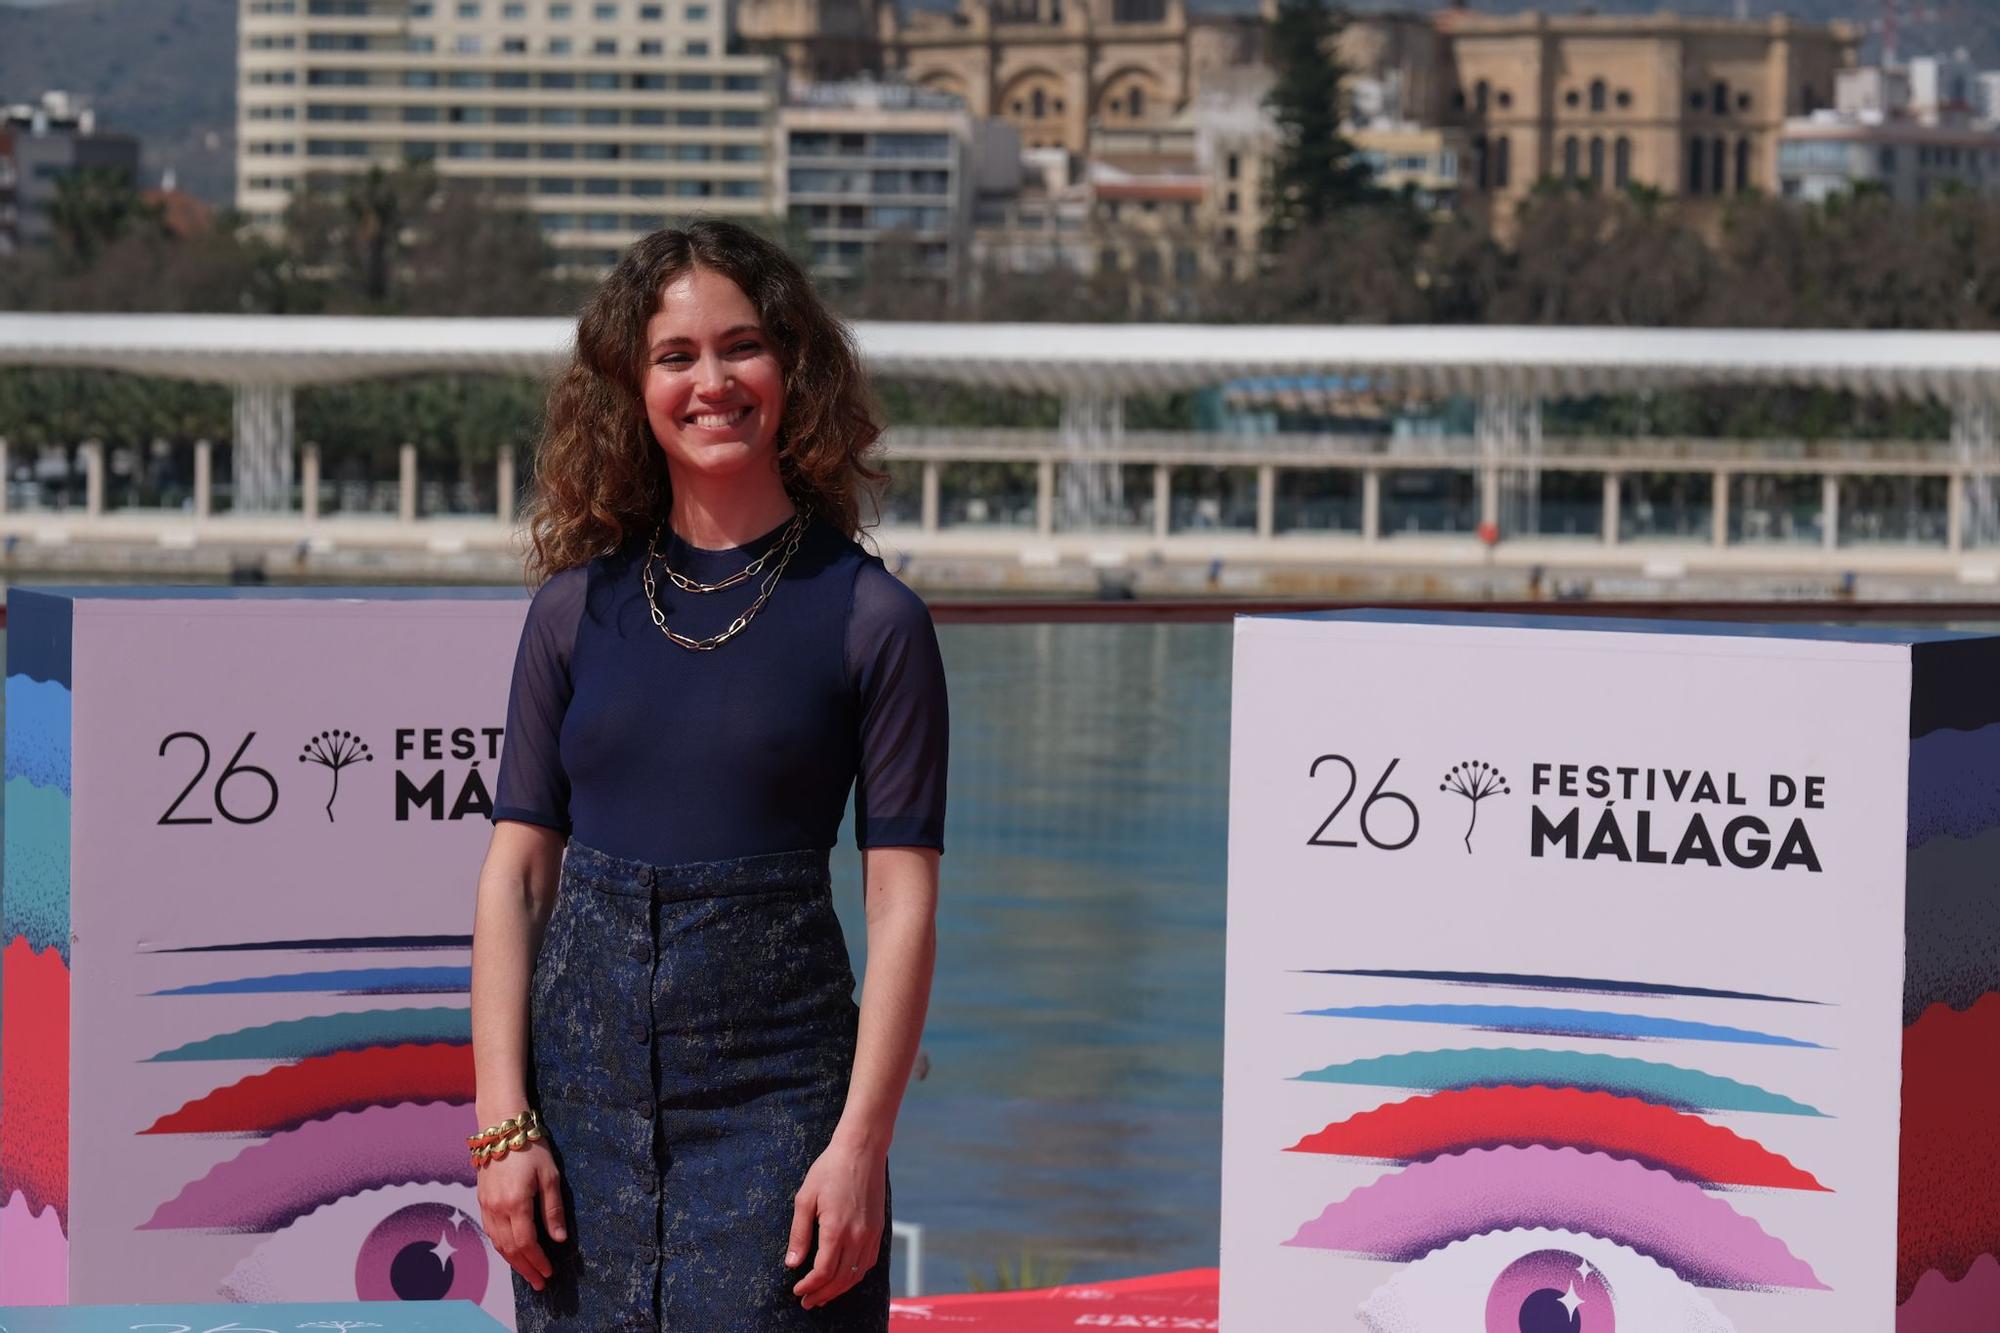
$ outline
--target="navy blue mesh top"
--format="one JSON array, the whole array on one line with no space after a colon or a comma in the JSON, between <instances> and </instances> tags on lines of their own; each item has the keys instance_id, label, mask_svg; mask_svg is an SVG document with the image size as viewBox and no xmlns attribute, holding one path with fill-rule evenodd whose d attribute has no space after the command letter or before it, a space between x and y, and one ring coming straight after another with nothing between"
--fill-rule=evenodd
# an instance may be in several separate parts
<instances>
[{"instance_id":1,"label":"navy blue mesh top","mask_svg":"<svg viewBox=\"0 0 2000 1333\"><path fill-rule=\"evenodd\" d=\"M493 816L548 826L609 855L662 865L834 846L850 789L855 790L857 844L942 848L948 732L945 681L926 604L857 544L815 519L766 605L740 634L707 653L672 644L652 621L640 580L647 539L552 577L532 600L517 655ZM755 599L761 575L714 594L677 589L655 566L657 597L671 627L697 640L720 632ZM672 567L696 582L716 582L780 542L789 523L740 548L705 552L667 532L661 553Z\"/></svg>"}]
</instances>

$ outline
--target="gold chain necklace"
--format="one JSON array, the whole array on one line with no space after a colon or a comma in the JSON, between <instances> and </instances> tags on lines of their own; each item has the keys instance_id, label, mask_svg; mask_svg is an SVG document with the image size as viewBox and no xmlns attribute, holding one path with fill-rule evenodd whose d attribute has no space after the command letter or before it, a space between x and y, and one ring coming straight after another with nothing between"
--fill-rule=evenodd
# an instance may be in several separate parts
<instances>
[{"instance_id":1,"label":"gold chain necklace","mask_svg":"<svg viewBox=\"0 0 2000 1333\"><path fill-rule=\"evenodd\" d=\"M653 623L671 642L691 651L711 651L742 631L763 607L801 543L806 524L806 513L801 510L780 544L772 547L744 570L711 585L686 579L668 566L656 550L664 521L649 543L647 557L642 566L642 584ZM772 551L780 551L780 558L766 575L752 604L722 631L705 639L694 639L670 628L657 600L657 587L652 567L657 558L677 585L691 592L713 592L732 586L762 568Z\"/></svg>"}]
</instances>

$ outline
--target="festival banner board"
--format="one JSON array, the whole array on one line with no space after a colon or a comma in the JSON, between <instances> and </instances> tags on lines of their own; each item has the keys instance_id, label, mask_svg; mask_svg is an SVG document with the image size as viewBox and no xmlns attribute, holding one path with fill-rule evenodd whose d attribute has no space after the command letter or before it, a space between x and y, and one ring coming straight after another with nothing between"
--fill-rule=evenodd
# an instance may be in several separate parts
<instances>
[{"instance_id":1,"label":"festival banner board","mask_svg":"<svg viewBox=\"0 0 2000 1333\"><path fill-rule=\"evenodd\" d=\"M512 1327L510 1272L483 1239L465 1137L475 1131L468 992L473 903L525 595L513 590L80 590L58 593L13 589L9 600L4 893L0 893L0 1201L0 1304L467 1300Z\"/></svg>"},{"instance_id":2,"label":"festival banner board","mask_svg":"<svg viewBox=\"0 0 2000 1333\"><path fill-rule=\"evenodd\" d=\"M1231 1333L1358 1327L1376 1333L1658 1333L1812 1329L1819 1333L1924 1333L1987 1326L2000 1299L2000 843L2000 638L1933 632L1374 612L1239 618L1234 636L1220 1322Z\"/></svg>"},{"instance_id":3,"label":"festival banner board","mask_svg":"<svg viewBox=\"0 0 2000 1333\"><path fill-rule=\"evenodd\" d=\"M351 1333L364 1329L382 1333L497 1333L502 1326L470 1303L361 1302L348 1304L92 1306L50 1307L0 1307L0 1333L326 1333Z\"/></svg>"}]
</instances>

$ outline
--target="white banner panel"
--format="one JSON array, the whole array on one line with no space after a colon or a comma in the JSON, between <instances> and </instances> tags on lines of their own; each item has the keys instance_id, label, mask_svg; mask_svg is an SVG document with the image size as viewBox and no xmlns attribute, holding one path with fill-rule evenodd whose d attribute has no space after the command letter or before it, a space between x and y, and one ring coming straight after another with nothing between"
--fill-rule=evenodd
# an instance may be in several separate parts
<instances>
[{"instance_id":1,"label":"white banner panel","mask_svg":"<svg viewBox=\"0 0 2000 1333\"><path fill-rule=\"evenodd\" d=\"M1354 614L1239 620L1234 670L1222 1242L1224 1328L1541 1333L1729 1328L1884 1333L1897 1303L1899 1096L1904 1024L1905 840L1912 768L1912 653L1908 637L1609 622Z\"/></svg>"}]
</instances>

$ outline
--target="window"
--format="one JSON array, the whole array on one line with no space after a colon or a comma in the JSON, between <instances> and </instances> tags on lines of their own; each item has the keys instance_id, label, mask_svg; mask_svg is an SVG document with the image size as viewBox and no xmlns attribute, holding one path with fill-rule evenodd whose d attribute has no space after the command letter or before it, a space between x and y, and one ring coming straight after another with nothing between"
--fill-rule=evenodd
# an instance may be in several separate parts
<instances>
[{"instance_id":1,"label":"window","mask_svg":"<svg viewBox=\"0 0 2000 1333\"><path fill-rule=\"evenodd\" d=\"M664 15L664 6L660 4L641 4L637 14L642 21L653 22L663 21Z\"/></svg>"},{"instance_id":2,"label":"window","mask_svg":"<svg viewBox=\"0 0 2000 1333\"><path fill-rule=\"evenodd\" d=\"M674 112L674 124L685 127L705 127L713 124L715 113L706 109L682 109Z\"/></svg>"},{"instance_id":3,"label":"window","mask_svg":"<svg viewBox=\"0 0 2000 1333\"><path fill-rule=\"evenodd\" d=\"M731 144L722 146L720 152L721 160L731 162L755 162L763 160L763 146L759 144Z\"/></svg>"},{"instance_id":4,"label":"window","mask_svg":"<svg viewBox=\"0 0 2000 1333\"><path fill-rule=\"evenodd\" d=\"M706 57L709 53L709 43L705 40L688 40L684 46L684 54L690 57Z\"/></svg>"},{"instance_id":5,"label":"window","mask_svg":"<svg viewBox=\"0 0 2000 1333\"><path fill-rule=\"evenodd\" d=\"M1129 113L1134 120L1144 116L1144 91L1142 87L1135 85L1129 89L1128 101Z\"/></svg>"},{"instance_id":6,"label":"window","mask_svg":"<svg viewBox=\"0 0 2000 1333\"><path fill-rule=\"evenodd\" d=\"M455 142L447 146L447 158L486 158L489 154L490 145L483 142Z\"/></svg>"},{"instance_id":7,"label":"window","mask_svg":"<svg viewBox=\"0 0 2000 1333\"><path fill-rule=\"evenodd\" d=\"M1471 146L1474 163L1474 177L1477 189L1483 191L1489 189L1491 184L1491 168L1489 143L1485 134L1474 135Z\"/></svg>"},{"instance_id":8,"label":"window","mask_svg":"<svg viewBox=\"0 0 2000 1333\"><path fill-rule=\"evenodd\" d=\"M527 159L530 155L530 146L523 142L500 142L495 144L495 156L499 158L516 159Z\"/></svg>"},{"instance_id":9,"label":"window","mask_svg":"<svg viewBox=\"0 0 2000 1333\"><path fill-rule=\"evenodd\" d=\"M1713 192L1719 195L1725 193L1728 179L1727 172L1728 153L1725 141L1718 136L1712 142L1710 179Z\"/></svg>"},{"instance_id":10,"label":"window","mask_svg":"<svg viewBox=\"0 0 2000 1333\"><path fill-rule=\"evenodd\" d=\"M573 40L567 37L553 37L548 40L547 52L552 55L567 55L573 52Z\"/></svg>"},{"instance_id":11,"label":"window","mask_svg":"<svg viewBox=\"0 0 2000 1333\"><path fill-rule=\"evenodd\" d=\"M1476 83L1474 97L1474 109L1479 114L1484 114L1489 110L1490 88L1488 81L1482 79Z\"/></svg>"},{"instance_id":12,"label":"window","mask_svg":"<svg viewBox=\"0 0 2000 1333\"><path fill-rule=\"evenodd\" d=\"M1608 106L1608 87L1602 79L1592 81L1590 88L1590 109L1594 112L1604 112Z\"/></svg>"},{"instance_id":13,"label":"window","mask_svg":"<svg viewBox=\"0 0 2000 1333\"><path fill-rule=\"evenodd\" d=\"M1581 103L1581 96L1576 90L1572 89L1565 94L1564 102L1566 106L1573 109L1580 107Z\"/></svg>"},{"instance_id":14,"label":"window","mask_svg":"<svg viewBox=\"0 0 2000 1333\"><path fill-rule=\"evenodd\" d=\"M463 34L456 37L454 44L454 49L457 54L466 55L473 55L480 54L482 50L482 39L479 35Z\"/></svg>"},{"instance_id":15,"label":"window","mask_svg":"<svg viewBox=\"0 0 2000 1333\"><path fill-rule=\"evenodd\" d=\"M711 160L713 148L706 144L676 144L672 149L673 160L688 162L705 162Z\"/></svg>"},{"instance_id":16,"label":"window","mask_svg":"<svg viewBox=\"0 0 2000 1333\"><path fill-rule=\"evenodd\" d=\"M1038 88L1032 91L1030 98L1031 116L1036 119L1044 118L1046 114L1046 98L1043 90Z\"/></svg>"},{"instance_id":17,"label":"window","mask_svg":"<svg viewBox=\"0 0 2000 1333\"><path fill-rule=\"evenodd\" d=\"M1225 198L1224 211L1228 213L1236 213L1239 209L1240 200L1238 192L1233 190L1226 193Z\"/></svg>"},{"instance_id":18,"label":"window","mask_svg":"<svg viewBox=\"0 0 2000 1333\"><path fill-rule=\"evenodd\" d=\"M1704 170L1705 154L1703 141L1698 137L1689 139L1686 156L1686 192L1692 196L1700 196L1704 189Z\"/></svg>"},{"instance_id":19,"label":"window","mask_svg":"<svg viewBox=\"0 0 2000 1333\"><path fill-rule=\"evenodd\" d=\"M592 178L584 181L584 194L594 196L606 196L620 193L620 182L615 179Z\"/></svg>"},{"instance_id":20,"label":"window","mask_svg":"<svg viewBox=\"0 0 2000 1333\"><path fill-rule=\"evenodd\" d=\"M480 0L458 0L455 11L458 19L465 20L478 20L481 16L481 5Z\"/></svg>"},{"instance_id":21,"label":"window","mask_svg":"<svg viewBox=\"0 0 2000 1333\"><path fill-rule=\"evenodd\" d=\"M454 71L447 75L447 86L455 88L484 88L488 86L489 80L485 73L476 71Z\"/></svg>"},{"instance_id":22,"label":"window","mask_svg":"<svg viewBox=\"0 0 2000 1333\"><path fill-rule=\"evenodd\" d=\"M714 76L709 74L682 74L678 76L677 85L680 91L712 91L714 87Z\"/></svg>"},{"instance_id":23,"label":"window","mask_svg":"<svg viewBox=\"0 0 2000 1333\"><path fill-rule=\"evenodd\" d=\"M502 54L510 54L523 55L527 53L528 47L527 39L519 37L502 38Z\"/></svg>"},{"instance_id":24,"label":"window","mask_svg":"<svg viewBox=\"0 0 2000 1333\"><path fill-rule=\"evenodd\" d=\"M436 71L405 71L402 78L403 85L407 87L439 87L439 79ZM334 79L330 77L323 81L347 83L356 82L352 79ZM315 78L312 82L321 82L322 80ZM358 73L358 71L349 71L348 73ZM330 74L341 72L327 72Z\"/></svg>"},{"instance_id":25,"label":"window","mask_svg":"<svg viewBox=\"0 0 2000 1333\"><path fill-rule=\"evenodd\" d=\"M1496 97L1497 105L1503 110L1510 109L1513 104L1513 97L1511 91L1501 90Z\"/></svg>"},{"instance_id":26,"label":"window","mask_svg":"<svg viewBox=\"0 0 2000 1333\"><path fill-rule=\"evenodd\" d=\"M729 74L723 78L723 90L733 92L757 92L764 86L761 76L752 74Z\"/></svg>"},{"instance_id":27,"label":"window","mask_svg":"<svg viewBox=\"0 0 2000 1333\"><path fill-rule=\"evenodd\" d=\"M666 112L656 108L640 108L628 112L630 123L634 125L660 126L666 123Z\"/></svg>"},{"instance_id":28,"label":"window","mask_svg":"<svg viewBox=\"0 0 2000 1333\"><path fill-rule=\"evenodd\" d=\"M620 86L620 75L605 73L593 73L585 75L584 87L591 90L610 91L617 90Z\"/></svg>"},{"instance_id":29,"label":"window","mask_svg":"<svg viewBox=\"0 0 2000 1333\"><path fill-rule=\"evenodd\" d=\"M621 156L621 150L619 145L613 144L584 144L583 149L583 157L587 160L618 160Z\"/></svg>"},{"instance_id":30,"label":"window","mask_svg":"<svg viewBox=\"0 0 2000 1333\"><path fill-rule=\"evenodd\" d=\"M658 180L639 180L631 182L630 189L631 194L635 196L663 196L666 192L666 183Z\"/></svg>"},{"instance_id":31,"label":"window","mask_svg":"<svg viewBox=\"0 0 2000 1333\"><path fill-rule=\"evenodd\" d=\"M502 18L509 20L523 20L526 16L526 4L521 0L510 0L502 5Z\"/></svg>"},{"instance_id":32,"label":"window","mask_svg":"<svg viewBox=\"0 0 2000 1333\"><path fill-rule=\"evenodd\" d=\"M618 52L618 44L616 38L601 38L592 40L592 54L599 56L615 56Z\"/></svg>"},{"instance_id":33,"label":"window","mask_svg":"<svg viewBox=\"0 0 2000 1333\"><path fill-rule=\"evenodd\" d=\"M496 123L515 125L528 123L530 116L529 108L514 106L502 106L494 109L493 118Z\"/></svg>"},{"instance_id":34,"label":"window","mask_svg":"<svg viewBox=\"0 0 2000 1333\"><path fill-rule=\"evenodd\" d=\"M708 197L711 192L710 182L681 180L674 182L674 195L682 197Z\"/></svg>"},{"instance_id":35,"label":"window","mask_svg":"<svg viewBox=\"0 0 2000 1333\"><path fill-rule=\"evenodd\" d=\"M1689 94L1689 105L1691 110L1700 111L1706 108L1707 103L1702 91L1696 90Z\"/></svg>"},{"instance_id":36,"label":"window","mask_svg":"<svg viewBox=\"0 0 2000 1333\"><path fill-rule=\"evenodd\" d=\"M578 124L580 113L575 107L546 107L538 109L537 120L542 124L563 125Z\"/></svg>"},{"instance_id":37,"label":"window","mask_svg":"<svg viewBox=\"0 0 2000 1333\"><path fill-rule=\"evenodd\" d=\"M1604 182L1606 173L1606 142L1600 137L1592 137L1589 147L1589 168L1590 180L1593 188L1600 188Z\"/></svg>"},{"instance_id":38,"label":"window","mask_svg":"<svg viewBox=\"0 0 2000 1333\"><path fill-rule=\"evenodd\" d=\"M1879 152L1879 170L1882 175L1887 176L1894 175L1896 170L1896 152L1894 146L1883 146Z\"/></svg>"},{"instance_id":39,"label":"window","mask_svg":"<svg viewBox=\"0 0 2000 1333\"><path fill-rule=\"evenodd\" d=\"M572 89L576 87L576 79L573 74L544 72L540 75L539 86L543 89Z\"/></svg>"},{"instance_id":40,"label":"window","mask_svg":"<svg viewBox=\"0 0 2000 1333\"><path fill-rule=\"evenodd\" d=\"M1739 192L1747 190L1751 187L1751 145L1747 138L1737 140L1735 151L1735 187Z\"/></svg>"},{"instance_id":41,"label":"window","mask_svg":"<svg viewBox=\"0 0 2000 1333\"><path fill-rule=\"evenodd\" d=\"M721 126L728 128L755 128L761 125L761 113L754 110L723 110L721 114Z\"/></svg>"},{"instance_id":42,"label":"window","mask_svg":"<svg viewBox=\"0 0 2000 1333\"><path fill-rule=\"evenodd\" d=\"M433 17L434 7L432 0L411 0L409 13L412 19L427 19Z\"/></svg>"},{"instance_id":43,"label":"window","mask_svg":"<svg viewBox=\"0 0 2000 1333\"><path fill-rule=\"evenodd\" d=\"M440 108L433 106L407 106L402 109L401 117L404 123L428 123L440 121Z\"/></svg>"},{"instance_id":44,"label":"window","mask_svg":"<svg viewBox=\"0 0 2000 1333\"><path fill-rule=\"evenodd\" d=\"M548 6L548 19L553 22L562 22L571 20L573 16L573 4L559 1Z\"/></svg>"},{"instance_id":45,"label":"window","mask_svg":"<svg viewBox=\"0 0 2000 1333\"><path fill-rule=\"evenodd\" d=\"M1739 111L1749 111L1752 106L1752 95L1747 92L1741 92L1737 94L1736 105Z\"/></svg>"},{"instance_id":46,"label":"window","mask_svg":"<svg viewBox=\"0 0 2000 1333\"><path fill-rule=\"evenodd\" d=\"M538 146L538 156L545 160L568 160L576 157L576 145L569 143L543 143Z\"/></svg>"},{"instance_id":47,"label":"window","mask_svg":"<svg viewBox=\"0 0 2000 1333\"><path fill-rule=\"evenodd\" d=\"M1615 104L1620 109L1629 109L1633 102L1633 95L1629 90L1621 89L1616 93Z\"/></svg>"},{"instance_id":48,"label":"window","mask_svg":"<svg viewBox=\"0 0 2000 1333\"><path fill-rule=\"evenodd\" d=\"M618 19L618 7L616 3L597 3L593 5L592 16L596 21L605 22L612 22Z\"/></svg>"},{"instance_id":49,"label":"window","mask_svg":"<svg viewBox=\"0 0 2000 1333\"><path fill-rule=\"evenodd\" d=\"M584 111L583 118L585 124L596 126L614 126L621 123L621 116L619 110L608 108L589 108Z\"/></svg>"},{"instance_id":50,"label":"window","mask_svg":"<svg viewBox=\"0 0 2000 1333\"><path fill-rule=\"evenodd\" d=\"M1225 164L1226 178L1232 181L1239 179L1240 169L1240 155L1236 153L1231 153L1227 155Z\"/></svg>"},{"instance_id":51,"label":"window","mask_svg":"<svg viewBox=\"0 0 2000 1333\"><path fill-rule=\"evenodd\" d=\"M741 198L754 198L761 197L761 181L725 181L720 183L720 192L724 197Z\"/></svg>"},{"instance_id":52,"label":"window","mask_svg":"<svg viewBox=\"0 0 2000 1333\"><path fill-rule=\"evenodd\" d=\"M1493 178L1495 187L1503 190L1509 187L1511 182L1511 139L1505 135L1499 135L1493 142ZM1453 174L1447 170L1446 175Z\"/></svg>"},{"instance_id":53,"label":"window","mask_svg":"<svg viewBox=\"0 0 2000 1333\"><path fill-rule=\"evenodd\" d=\"M1631 182L1632 142L1628 137L1620 136L1616 142L1614 150L1614 185L1621 190L1629 186Z\"/></svg>"},{"instance_id":54,"label":"window","mask_svg":"<svg viewBox=\"0 0 2000 1333\"><path fill-rule=\"evenodd\" d=\"M538 192L547 195L574 195L576 183L572 178L543 178L538 181Z\"/></svg>"},{"instance_id":55,"label":"window","mask_svg":"<svg viewBox=\"0 0 2000 1333\"><path fill-rule=\"evenodd\" d=\"M545 230L570 230L576 227L576 219L573 213L542 213L538 219ZM543 182L545 186L549 183Z\"/></svg>"},{"instance_id":56,"label":"window","mask_svg":"<svg viewBox=\"0 0 2000 1333\"><path fill-rule=\"evenodd\" d=\"M493 83L496 88L505 89L525 89L531 86L530 76L524 72L501 71L494 75Z\"/></svg>"},{"instance_id":57,"label":"window","mask_svg":"<svg viewBox=\"0 0 2000 1333\"><path fill-rule=\"evenodd\" d=\"M642 39L638 42L637 53L642 56L662 56L664 52L664 43L657 39Z\"/></svg>"},{"instance_id":58,"label":"window","mask_svg":"<svg viewBox=\"0 0 2000 1333\"><path fill-rule=\"evenodd\" d=\"M1723 81L1717 81L1713 87L1711 106L1712 111L1717 115L1726 115L1729 107L1729 88L1727 83Z\"/></svg>"},{"instance_id":59,"label":"window","mask_svg":"<svg viewBox=\"0 0 2000 1333\"><path fill-rule=\"evenodd\" d=\"M1575 136L1570 136L1564 142L1564 178L1572 181L1577 180L1580 175L1581 141Z\"/></svg>"},{"instance_id":60,"label":"window","mask_svg":"<svg viewBox=\"0 0 2000 1333\"><path fill-rule=\"evenodd\" d=\"M688 4L685 11L685 17L688 22L705 22L709 16L709 7L705 4Z\"/></svg>"}]
</instances>

